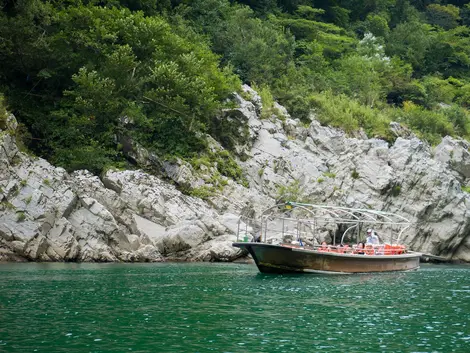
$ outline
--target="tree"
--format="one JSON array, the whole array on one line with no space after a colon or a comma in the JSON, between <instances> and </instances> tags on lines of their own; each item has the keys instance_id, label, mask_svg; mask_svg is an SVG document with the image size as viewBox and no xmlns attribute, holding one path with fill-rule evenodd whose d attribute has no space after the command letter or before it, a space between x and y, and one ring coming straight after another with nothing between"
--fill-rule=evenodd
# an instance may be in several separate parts
<instances>
[{"instance_id":1,"label":"tree","mask_svg":"<svg viewBox=\"0 0 470 353\"><path fill-rule=\"evenodd\" d=\"M397 56L406 62L410 63L417 72L425 70L424 64L428 51L434 40L434 34L430 26L419 22L403 22L393 29L389 37L386 48L386 54L390 56Z\"/></svg>"},{"instance_id":2,"label":"tree","mask_svg":"<svg viewBox=\"0 0 470 353\"><path fill-rule=\"evenodd\" d=\"M460 20L459 8L453 5L447 5L445 6L437 4L431 4L427 6L426 13L429 23L433 25L439 26L447 30L457 27Z\"/></svg>"}]
</instances>

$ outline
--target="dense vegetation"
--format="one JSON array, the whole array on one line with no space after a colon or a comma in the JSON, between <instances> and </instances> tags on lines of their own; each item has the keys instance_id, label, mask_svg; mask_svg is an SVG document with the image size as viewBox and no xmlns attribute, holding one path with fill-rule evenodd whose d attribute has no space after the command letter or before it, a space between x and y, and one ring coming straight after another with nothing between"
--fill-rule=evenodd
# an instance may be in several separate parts
<instances>
[{"instance_id":1,"label":"dense vegetation","mask_svg":"<svg viewBox=\"0 0 470 353\"><path fill-rule=\"evenodd\" d=\"M31 150L70 170L86 168L98 173L108 165L122 165L126 162L119 136L127 135L159 155L178 156L191 160L208 149L203 134L209 131L222 140L218 111L231 103L227 98L245 82L259 88L268 100L277 99L295 117L308 121L309 114L313 109L322 122L341 127L350 132L362 128L370 135L392 140L387 123L393 120L402 122L433 144L446 134L470 138L469 112L470 97L470 5L460 0L241 0L237 1L221 0L0 0L0 89L9 108L25 127L21 135Z\"/></svg>"}]
</instances>

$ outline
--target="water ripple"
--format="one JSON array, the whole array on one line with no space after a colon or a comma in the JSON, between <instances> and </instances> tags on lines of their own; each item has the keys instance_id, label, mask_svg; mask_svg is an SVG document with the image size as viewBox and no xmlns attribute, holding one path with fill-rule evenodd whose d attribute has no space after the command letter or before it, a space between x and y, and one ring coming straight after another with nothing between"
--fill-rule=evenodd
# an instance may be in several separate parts
<instances>
[{"instance_id":1,"label":"water ripple","mask_svg":"<svg viewBox=\"0 0 470 353\"><path fill-rule=\"evenodd\" d=\"M335 276L293 275L263 275L251 266L235 264L4 264L0 265L0 352L16 353L31 352L143 352L358 352L470 352L469 324L470 320L470 267L424 266L417 272L374 275Z\"/></svg>"}]
</instances>

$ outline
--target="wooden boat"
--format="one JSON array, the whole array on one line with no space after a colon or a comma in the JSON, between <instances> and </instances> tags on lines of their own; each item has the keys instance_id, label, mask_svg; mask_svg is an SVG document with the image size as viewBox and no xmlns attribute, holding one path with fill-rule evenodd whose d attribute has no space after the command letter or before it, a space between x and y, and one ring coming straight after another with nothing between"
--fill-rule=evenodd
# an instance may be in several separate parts
<instances>
[{"instance_id":1,"label":"wooden boat","mask_svg":"<svg viewBox=\"0 0 470 353\"><path fill-rule=\"evenodd\" d=\"M237 242L233 243L233 246L246 250L252 257L260 271L266 273L302 273L343 274L400 271L406 271L418 269L421 254L409 250L399 242L401 236L411 223L404 217L389 212L320 205L315 205L289 202L285 204L277 205L263 212L256 237L251 233L256 233L256 223L240 217ZM365 227L379 227L383 232L387 228L391 229L389 237L382 237L382 243L372 245L368 244L363 248L358 248L354 246L344 246L345 239L352 239L361 240L361 229ZM334 234L333 245L327 246L313 245L312 240L308 246L310 236L314 240L316 232L326 225L336 230ZM273 233L278 233L282 239L295 235L295 241L276 243ZM340 242L336 245L336 235L339 229L341 237ZM273 215L271 211L283 211L283 216ZM255 241L248 241L250 235ZM242 235L244 241L238 241Z\"/></svg>"}]
</instances>

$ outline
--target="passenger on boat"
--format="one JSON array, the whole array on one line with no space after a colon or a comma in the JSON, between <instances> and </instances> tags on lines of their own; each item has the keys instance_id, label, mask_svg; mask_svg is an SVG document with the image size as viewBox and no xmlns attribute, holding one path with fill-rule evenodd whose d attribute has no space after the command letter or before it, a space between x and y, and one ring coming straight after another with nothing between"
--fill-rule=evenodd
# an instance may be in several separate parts
<instances>
[{"instance_id":1,"label":"passenger on boat","mask_svg":"<svg viewBox=\"0 0 470 353\"><path fill-rule=\"evenodd\" d=\"M367 232L366 244L370 244L377 245L379 244L379 240L377 236L373 230L372 229L368 229Z\"/></svg>"},{"instance_id":2,"label":"passenger on boat","mask_svg":"<svg viewBox=\"0 0 470 353\"><path fill-rule=\"evenodd\" d=\"M375 254L375 250L373 245L371 244L366 244L365 247L364 251L366 255L373 255Z\"/></svg>"},{"instance_id":3,"label":"passenger on boat","mask_svg":"<svg viewBox=\"0 0 470 353\"><path fill-rule=\"evenodd\" d=\"M318 249L318 251L329 251L329 248L326 242L324 240L321 244L321 245Z\"/></svg>"},{"instance_id":4,"label":"passenger on boat","mask_svg":"<svg viewBox=\"0 0 470 353\"><path fill-rule=\"evenodd\" d=\"M356 246L354 253L357 254L363 254L361 255L365 254L365 252L364 247L365 247L363 242L359 242Z\"/></svg>"}]
</instances>

